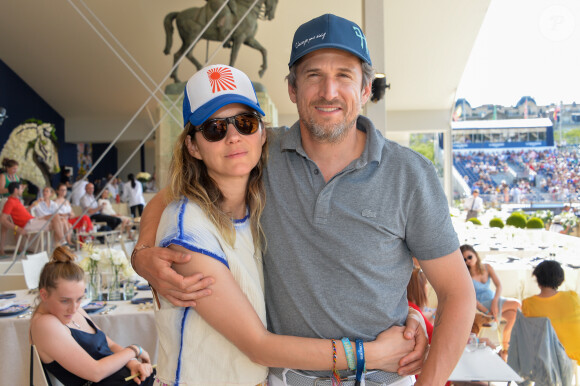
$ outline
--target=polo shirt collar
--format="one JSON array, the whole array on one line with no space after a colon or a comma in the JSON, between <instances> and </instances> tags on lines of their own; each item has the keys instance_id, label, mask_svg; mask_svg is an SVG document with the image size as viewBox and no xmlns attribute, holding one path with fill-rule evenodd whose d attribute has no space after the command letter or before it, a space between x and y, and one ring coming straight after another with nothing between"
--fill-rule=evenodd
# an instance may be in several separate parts
<instances>
[{"instance_id":1,"label":"polo shirt collar","mask_svg":"<svg viewBox=\"0 0 580 386\"><path fill-rule=\"evenodd\" d=\"M359 115L357 122L357 129L367 133L365 149L358 160L357 164L358 168L363 166L370 162L376 162L380 164L384 142L385 140L375 128L372 122L365 116ZM280 144L282 151L288 150L295 151L304 157L309 158L303 148L301 142L301 134L299 120L293 124L291 128L283 134Z\"/></svg>"}]
</instances>

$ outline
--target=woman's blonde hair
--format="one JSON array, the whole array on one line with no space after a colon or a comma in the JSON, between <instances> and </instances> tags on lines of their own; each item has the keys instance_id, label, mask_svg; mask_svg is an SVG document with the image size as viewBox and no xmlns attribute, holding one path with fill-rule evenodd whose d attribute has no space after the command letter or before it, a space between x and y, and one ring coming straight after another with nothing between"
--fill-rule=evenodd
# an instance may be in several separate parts
<instances>
[{"instance_id":1,"label":"woman's blonde hair","mask_svg":"<svg viewBox=\"0 0 580 386\"><path fill-rule=\"evenodd\" d=\"M191 142L195 143L195 138L192 124L188 122L183 131L177 139L169 171L168 199L172 201L179 201L183 196L199 205L229 244L233 246L235 242L235 228L230 216L220 209L223 202L224 197L217 184L210 176L204 162L194 157L189 153L186 142L187 136L191 135ZM257 165L251 170L246 191L246 203L249 209L251 230L255 248L260 250L263 231L260 221L260 217L265 204L265 188L262 180L264 168L268 158L268 137L265 126L262 135L266 135L266 140L262 148L261 156Z\"/></svg>"},{"instance_id":2,"label":"woman's blonde hair","mask_svg":"<svg viewBox=\"0 0 580 386\"><path fill-rule=\"evenodd\" d=\"M80 281L84 280L84 270L77 264L75 262L76 257L72 251L67 247L63 246L59 246L54 250L50 260L44 267L40 275L39 284L39 289L45 289L49 291L56 288L57 282L60 278L67 281Z\"/></svg>"}]
</instances>

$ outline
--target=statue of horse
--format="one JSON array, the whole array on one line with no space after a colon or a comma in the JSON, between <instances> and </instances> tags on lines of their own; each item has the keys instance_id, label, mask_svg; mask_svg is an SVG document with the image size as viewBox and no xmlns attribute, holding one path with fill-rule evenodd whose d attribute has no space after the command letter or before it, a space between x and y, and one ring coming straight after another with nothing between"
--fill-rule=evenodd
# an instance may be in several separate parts
<instances>
[{"instance_id":1,"label":"statue of horse","mask_svg":"<svg viewBox=\"0 0 580 386\"><path fill-rule=\"evenodd\" d=\"M180 12L172 12L166 15L164 22L166 37L165 56L170 53L173 37L173 23L174 19L183 45L174 55L174 65L196 38L217 10L224 0L209 0L205 6L190 8ZM263 61L258 75L262 77L267 68L267 51L254 37L257 31L257 19L273 20L278 0L259 0L256 5L233 33L226 45L231 45L230 66L234 66L240 47L244 44L261 52ZM221 12L201 37L203 39L222 42L252 4L254 0L230 0L229 4ZM192 55L193 48L185 55L200 71L202 64ZM171 75L175 83L179 83L176 66Z\"/></svg>"},{"instance_id":2,"label":"statue of horse","mask_svg":"<svg viewBox=\"0 0 580 386\"><path fill-rule=\"evenodd\" d=\"M14 159L19 162L18 176L23 179L27 180L41 189L47 186L51 186L51 175L60 172L57 148L58 148L54 125L47 123L24 123L13 130L3 148L0 154L0 160L4 158Z\"/></svg>"}]
</instances>

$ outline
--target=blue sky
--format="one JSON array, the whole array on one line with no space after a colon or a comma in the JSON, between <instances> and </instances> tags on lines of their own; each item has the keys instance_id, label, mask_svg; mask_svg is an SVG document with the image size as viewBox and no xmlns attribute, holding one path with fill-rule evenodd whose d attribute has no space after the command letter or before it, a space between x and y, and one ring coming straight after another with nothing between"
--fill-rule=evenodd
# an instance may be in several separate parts
<instances>
[{"instance_id":1,"label":"blue sky","mask_svg":"<svg viewBox=\"0 0 580 386\"><path fill-rule=\"evenodd\" d=\"M528 95L533 97L539 105L563 102L564 103L580 102L580 0L492 0L489 9L475 43L456 94L456 98L466 98L473 108L485 104L495 104L509 106L515 105L521 96Z\"/></svg>"}]
</instances>

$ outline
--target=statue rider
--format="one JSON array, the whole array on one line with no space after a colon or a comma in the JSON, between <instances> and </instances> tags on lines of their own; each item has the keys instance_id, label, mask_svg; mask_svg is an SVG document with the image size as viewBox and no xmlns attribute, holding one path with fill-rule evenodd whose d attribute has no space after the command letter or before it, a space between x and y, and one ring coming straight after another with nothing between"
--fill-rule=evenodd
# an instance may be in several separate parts
<instances>
[{"instance_id":1,"label":"statue rider","mask_svg":"<svg viewBox=\"0 0 580 386\"><path fill-rule=\"evenodd\" d=\"M234 25L235 20L238 18L236 0L230 0L227 6L223 9L221 13L216 20L218 35L219 39L223 41ZM208 15L208 20L216 13L226 0L206 0L208 9L211 11ZM225 47L231 46L231 42L226 42Z\"/></svg>"}]
</instances>

